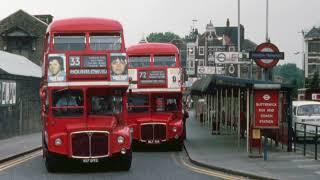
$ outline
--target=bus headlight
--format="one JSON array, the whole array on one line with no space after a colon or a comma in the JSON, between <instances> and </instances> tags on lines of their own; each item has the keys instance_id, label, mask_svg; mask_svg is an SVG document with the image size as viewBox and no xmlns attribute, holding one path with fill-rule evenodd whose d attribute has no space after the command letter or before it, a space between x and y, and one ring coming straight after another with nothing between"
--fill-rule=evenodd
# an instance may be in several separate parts
<instances>
[{"instance_id":1,"label":"bus headlight","mask_svg":"<svg viewBox=\"0 0 320 180\"><path fill-rule=\"evenodd\" d=\"M118 144L123 144L124 142L124 137L122 136L118 136L117 140Z\"/></svg>"},{"instance_id":2,"label":"bus headlight","mask_svg":"<svg viewBox=\"0 0 320 180\"><path fill-rule=\"evenodd\" d=\"M55 144L57 146L61 146L62 144L62 140L60 138L56 138L55 141L54 145Z\"/></svg>"},{"instance_id":3,"label":"bus headlight","mask_svg":"<svg viewBox=\"0 0 320 180\"><path fill-rule=\"evenodd\" d=\"M172 130L173 132L177 132L177 128L175 127L173 127Z\"/></svg>"}]
</instances>

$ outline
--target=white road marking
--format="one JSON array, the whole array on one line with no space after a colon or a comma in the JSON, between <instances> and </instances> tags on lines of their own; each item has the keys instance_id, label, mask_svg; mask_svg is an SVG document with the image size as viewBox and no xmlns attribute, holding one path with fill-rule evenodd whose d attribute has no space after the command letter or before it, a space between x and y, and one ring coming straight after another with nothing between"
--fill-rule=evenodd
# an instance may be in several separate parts
<instances>
[{"instance_id":1,"label":"white road marking","mask_svg":"<svg viewBox=\"0 0 320 180\"><path fill-rule=\"evenodd\" d=\"M179 155L179 164L181 164L185 167L194 172L201 173L199 174L204 174L209 176L216 177L223 179L230 180L238 180L247 179L245 178L240 176L236 176L225 174L227 173L212 170L206 169L208 168L204 168L197 166L196 166L186 161L182 156L183 155ZM177 163L177 161L175 157L173 152L172 154L173 160L174 158Z\"/></svg>"},{"instance_id":2,"label":"white road marking","mask_svg":"<svg viewBox=\"0 0 320 180\"><path fill-rule=\"evenodd\" d=\"M310 164L312 165L308 164L310 165L298 165L299 168L310 169L315 169L320 168L320 164Z\"/></svg>"},{"instance_id":3,"label":"white road marking","mask_svg":"<svg viewBox=\"0 0 320 180\"><path fill-rule=\"evenodd\" d=\"M42 150L37 150L39 151L36 151L27 155L25 155L21 157L19 157L9 161L2 164L0 164L0 171L2 171L15 166L22 163L39 156L42 154Z\"/></svg>"}]
</instances>

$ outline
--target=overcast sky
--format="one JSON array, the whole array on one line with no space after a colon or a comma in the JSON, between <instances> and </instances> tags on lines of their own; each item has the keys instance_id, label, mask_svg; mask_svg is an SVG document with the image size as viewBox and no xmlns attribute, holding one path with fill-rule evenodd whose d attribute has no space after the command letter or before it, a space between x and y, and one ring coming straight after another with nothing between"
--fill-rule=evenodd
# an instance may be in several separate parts
<instances>
[{"instance_id":1,"label":"overcast sky","mask_svg":"<svg viewBox=\"0 0 320 180\"><path fill-rule=\"evenodd\" d=\"M206 24L211 20L215 26L224 26L228 17L232 26L237 26L237 0L111 0L33 0L1 0L0 13L0 20L20 9L22 9L33 15L38 14L51 14L56 19L71 17L102 17L115 19L120 21L124 27L126 42L127 46L137 43L145 33L146 35L152 32L160 32L171 31L183 37L185 34L189 33L192 23L192 19L198 19L197 26L201 33L203 32ZM286 62L292 62L301 67L302 60L300 55L294 55L294 52L302 52L302 37L299 31L304 30L310 30L313 26L320 27L320 21L319 11L320 7L320 0L269 0L269 34L271 41L277 45L281 51L285 51ZM245 27L245 38L249 39L258 44L265 40L265 0L241 0L241 22Z\"/></svg>"}]
</instances>

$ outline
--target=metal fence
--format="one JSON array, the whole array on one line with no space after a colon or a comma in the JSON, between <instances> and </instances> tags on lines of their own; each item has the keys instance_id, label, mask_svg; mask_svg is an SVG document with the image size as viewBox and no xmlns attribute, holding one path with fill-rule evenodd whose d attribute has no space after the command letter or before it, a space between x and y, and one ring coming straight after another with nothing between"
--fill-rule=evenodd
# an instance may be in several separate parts
<instances>
[{"instance_id":1,"label":"metal fence","mask_svg":"<svg viewBox=\"0 0 320 180\"><path fill-rule=\"evenodd\" d=\"M314 157L316 161L318 158L318 146L320 134L320 125L311 124L305 123L301 123L295 122L294 127L294 152L296 152L298 144L303 144L303 149L302 149L304 157L305 155L306 157L307 145L314 145Z\"/></svg>"},{"instance_id":2,"label":"metal fence","mask_svg":"<svg viewBox=\"0 0 320 180\"><path fill-rule=\"evenodd\" d=\"M22 98L17 99L16 105L6 106L0 106L0 139L2 139L19 135L27 134L40 131L42 127L42 123L40 117L40 100L36 97L31 97L25 96Z\"/></svg>"}]
</instances>

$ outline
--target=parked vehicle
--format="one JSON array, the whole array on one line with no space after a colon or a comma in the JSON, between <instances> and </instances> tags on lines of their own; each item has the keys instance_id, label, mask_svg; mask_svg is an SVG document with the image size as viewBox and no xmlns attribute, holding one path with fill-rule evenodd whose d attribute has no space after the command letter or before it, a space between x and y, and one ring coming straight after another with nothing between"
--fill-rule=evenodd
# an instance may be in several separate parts
<instances>
[{"instance_id":1,"label":"parked vehicle","mask_svg":"<svg viewBox=\"0 0 320 180\"><path fill-rule=\"evenodd\" d=\"M316 126L313 125L319 125L320 127L320 102L312 101L293 101L293 116L292 120L293 120L292 124L293 130L295 127L295 123L302 123L300 124L296 124L296 131L298 132L293 132L299 137L301 137L305 134L303 134L305 123L306 125L306 129L307 135L308 137L313 136L316 132ZM319 127L318 134L320 134L320 129Z\"/></svg>"}]
</instances>

